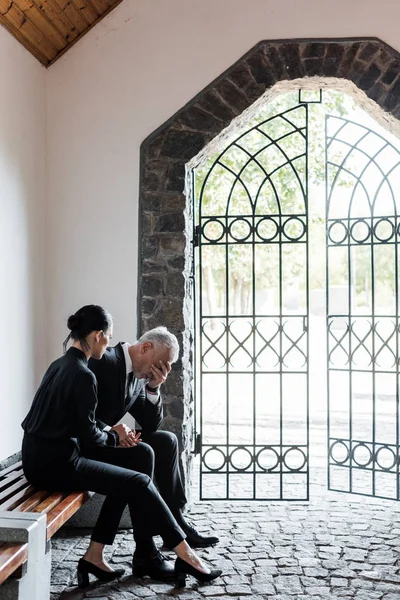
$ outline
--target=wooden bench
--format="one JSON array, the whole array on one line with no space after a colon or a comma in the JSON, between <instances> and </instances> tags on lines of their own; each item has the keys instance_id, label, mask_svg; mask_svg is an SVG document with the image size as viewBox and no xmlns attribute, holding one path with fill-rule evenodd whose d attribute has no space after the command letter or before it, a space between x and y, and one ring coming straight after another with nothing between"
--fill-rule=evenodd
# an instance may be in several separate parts
<instances>
[{"instance_id":1,"label":"wooden bench","mask_svg":"<svg viewBox=\"0 0 400 600\"><path fill-rule=\"evenodd\" d=\"M50 492L38 489L28 483L24 476L21 462L18 462L0 472L0 513L5 511L13 513L17 518L20 513L47 514L46 536L47 542L73 514L78 511L91 495L89 492ZM23 575L28 557L28 542L2 542L0 537L0 586L10 577L18 578ZM0 587L0 598L2 598L2 592Z\"/></svg>"}]
</instances>

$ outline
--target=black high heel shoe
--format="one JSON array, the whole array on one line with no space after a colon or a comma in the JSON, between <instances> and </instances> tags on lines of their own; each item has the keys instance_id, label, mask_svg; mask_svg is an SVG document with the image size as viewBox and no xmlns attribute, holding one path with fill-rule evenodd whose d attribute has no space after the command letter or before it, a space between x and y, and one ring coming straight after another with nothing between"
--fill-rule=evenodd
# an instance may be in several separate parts
<instances>
[{"instance_id":1,"label":"black high heel shoe","mask_svg":"<svg viewBox=\"0 0 400 600\"><path fill-rule=\"evenodd\" d=\"M111 572L103 570L92 563L81 558L78 563L77 573L78 583L78 587L87 587L89 584L89 574L93 574L98 580L105 582L113 581L115 579L124 575L125 571L124 569L117 569Z\"/></svg>"},{"instance_id":2,"label":"black high heel shoe","mask_svg":"<svg viewBox=\"0 0 400 600\"><path fill-rule=\"evenodd\" d=\"M175 573L176 581L175 588L184 588L186 584L186 576L187 574L191 575L197 579L198 581L203 583L212 581L221 575L222 571L218 569L212 569L209 573L205 573L198 570L194 567L182 559L177 556L175 563Z\"/></svg>"}]
</instances>

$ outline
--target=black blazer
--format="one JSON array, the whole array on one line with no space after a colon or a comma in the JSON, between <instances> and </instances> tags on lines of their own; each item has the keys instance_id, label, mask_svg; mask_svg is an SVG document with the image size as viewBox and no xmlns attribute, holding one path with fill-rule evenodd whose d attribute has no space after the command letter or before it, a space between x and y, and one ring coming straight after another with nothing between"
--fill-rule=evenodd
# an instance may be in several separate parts
<instances>
[{"instance_id":1,"label":"black blazer","mask_svg":"<svg viewBox=\"0 0 400 600\"><path fill-rule=\"evenodd\" d=\"M96 419L99 427L103 429L106 425L113 426L127 413L133 416L144 431L152 432L157 430L161 423L163 416L162 400L161 395L155 405L147 399L144 380L138 380L131 373L127 393L125 397L126 370L126 363L121 341L114 347L108 347L101 360L90 359L88 365L96 377L98 384L98 404L96 410Z\"/></svg>"},{"instance_id":2,"label":"black blazer","mask_svg":"<svg viewBox=\"0 0 400 600\"><path fill-rule=\"evenodd\" d=\"M105 445L114 446L118 445L118 435L114 432L104 432L103 428L99 428L95 419L95 413L97 402L97 382L93 374L88 368L88 362L84 353L77 348L71 347L65 355L53 362L47 370L37 391L29 412L22 424L24 431L39 438L61 442L65 442L68 447L71 440L78 440L81 447L95 445Z\"/></svg>"}]
</instances>

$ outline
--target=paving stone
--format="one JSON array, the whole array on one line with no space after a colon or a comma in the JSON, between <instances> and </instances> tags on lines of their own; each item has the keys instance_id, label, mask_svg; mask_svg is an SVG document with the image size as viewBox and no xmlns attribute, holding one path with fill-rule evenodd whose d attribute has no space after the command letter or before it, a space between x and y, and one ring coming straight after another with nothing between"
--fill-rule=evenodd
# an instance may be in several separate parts
<instances>
[{"instance_id":1,"label":"paving stone","mask_svg":"<svg viewBox=\"0 0 400 600\"><path fill-rule=\"evenodd\" d=\"M326 583L322 580L315 577L306 577L304 576L300 578L302 583L305 587L311 587L328 585L328 583Z\"/></svg>"},{"instance_id":2,"label":"paving stone","mask_svg":"<svg viewBox=\"0 0 400 600\"><path fill-rule=\"evenodd\" d=\"M243 575L232 575L234 576L223 577L224 582L226 585L247 584L248 584L248 577ZM256 576L252 576L251 580L255 581L253 580L258 577ZM272 577L270 575L268 580L272 581Z\"/></svg>"},{"instance_id":3,"label":"paving stone","mask_svg":"<svg viewBox=\"0 0 400 600\"><path fill-rule=\"evenodd\" d=\"M382 573L380 571L372 570L370 571L361 571L360 576L366 578L366 579L370 579L375 581L379 581L382 577Z\"/></svg>"},{"instance_id":4,"label":"paving stone","mask_svg":"<svg viewBox=\"0 0 400 600\"><path fill-rule=\"evenodd\" d=\"M300 578L296 576L278 576L274 580L274 584L278 592L287 593L298 594L302 592L302 587L300 582Z\"/></svg>"},{"instance_id":5,"label":"paving stone","mask_svg":"<svg viewBox=\"0 0 400 600\"><path fill-rule=\"evenodd\" d=\"M329 572L327 569L321 568L317 568L313 567L315 568L304 568L304 575L308 577L324 577L328 576Z\"/></svg>"},{"instance_id":6,"label":"paving stone","mask_svg":"<svg viewBox=\"0 0 400 600\"><path fill-rule=\"evenodd\" d=\"M207 597L223 595L225 591L225 587L220 585L212 585L208 586L203 588L205 589L202 589L202 594Z\"/></svg>"},{"instance_id":7,"label":"paving stone","mask_svg":"<svg viewBox=\"0 0 400 600\"><path fill-rule=\"evenodd\" d=\"M374 585L373 586L373 582L365 580L359 579L353 579L350 581L350 585L352 588L363 589L373 589Z\"/></svg>"},{"instance_id":8,"label":"paving stone","mask_svg":"<svg viewBox=\"0 0 400 600\"><path fill-rule=\"evenodd\" d=\"M347 587L348 585L348 580L344 578L335 577L331 577L331 578L330 582L332 587Z\"/></svg>"},{"instance_id":9,"label":"paving stone","mask_svg":"<svg viewBox=\"0 0 400 600\"><path fill-rule=\"evenodd\" d=\"M149 578L137 579L128 575L134 546L131 530L119 530L113 547L106 552L111 564L127 566L127 575L120 580L106 584L97 583L82 591L75 587L77 562L87 548L90 536L86 530L61 530L53 541L51 600L80 600L92 598L99 600L203 600L208 598L214 600L400 600L400 506L383 501L365 498L357 502L349 495L326 495L324 486L318 482L311 485L311 501L307 503L254 503L250 506L244 502L193 503L188 516L201 531L219 531L221 542L213 548L199 550L199 554L210 566L223 569L223 576L208 585L199 585L194 578L189 577L185 589L175 590L172 583L157 582ZM167 551L168 556L174 559L174 553ZM157 538L157 544L162 545L161 539Z\"/></svg>"},{"instance_id":10,"label":"paving stone","mask_svg":"<svg viewBox=\"0 0 400 600\"><path fill-rule=\"evenodd\" d=\"M334 570L331 574L331 575L336 577L351 578L356 577L356 574L354 570L343 568L344 569L340 569Z\"/></svg>"},{"instance_id":11,"label":"paving stone","mask_svg":"<svg viewBox=\"0 0 400 600\"><path fill-rule=\"evenodd\" d=\"M299 558L299 565L304 568L319 568L321 564L321 560L316 558Z\"/></svg>"},{"instance_id":12,"label":"paving stone","mask_svg":"<svg viewBox=\"0 0 400 600\"><path fill-rule=\"evenodd\" d=\"M250 586L248 585L228 585L227 584L226 589L227 594L234 595L252 595L252 590Z\"/></svg>"}]
</instances>

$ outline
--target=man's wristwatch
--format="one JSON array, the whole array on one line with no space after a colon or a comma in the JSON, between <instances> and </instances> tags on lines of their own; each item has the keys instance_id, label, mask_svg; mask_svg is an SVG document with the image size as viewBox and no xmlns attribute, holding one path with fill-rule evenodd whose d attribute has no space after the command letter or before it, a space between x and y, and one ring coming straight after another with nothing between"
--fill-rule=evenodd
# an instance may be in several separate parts
<instances>
[{"instance_id":1,"label":"man's wristwatch","mask_svg":"<svg viewBox=\"0 0 400 600\"><path fill-rule=\"evenodd\" d=\"M151 393L158 393L159 391L159 387L153 388L155 387L152 387L147 384L146 387L147 391L149 391Z\"/></svg>"}]
</instances>

